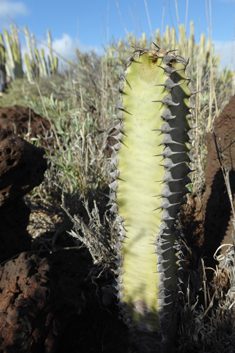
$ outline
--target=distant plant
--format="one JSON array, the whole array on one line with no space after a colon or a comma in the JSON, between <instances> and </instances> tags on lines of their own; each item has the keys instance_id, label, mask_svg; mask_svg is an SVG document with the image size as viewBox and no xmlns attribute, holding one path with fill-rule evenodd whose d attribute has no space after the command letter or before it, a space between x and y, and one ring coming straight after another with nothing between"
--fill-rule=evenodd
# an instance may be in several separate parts
<instances>
[{"instance_id":1,"label":"distant plant","mask_svg":"<svg viewBox=\"0 0 235 353\"><path fill-rule=\"evenodd\" d=\"M39 77L46 77L52 74L56 74L58 71L58 57L54 56L53 53L51 35L49 29L47 31L49 54L47 60L46 60L43 48L41 49L39 54L38 48L37 50L35 39L33 34L30 35L28 30L26 26L24 26L24 30L28 51L28 53L25 53L24 59L22 59L21 45L20 42L17 29L15 26L11 25L11 30L10 34L5 28L3 32L3 37L0 33L0 43L5 49L5 63L7 75L12 79L16 79L24 77L24 67L25 67L27 79L31 81Z\"/></svg>"}]
</instances>

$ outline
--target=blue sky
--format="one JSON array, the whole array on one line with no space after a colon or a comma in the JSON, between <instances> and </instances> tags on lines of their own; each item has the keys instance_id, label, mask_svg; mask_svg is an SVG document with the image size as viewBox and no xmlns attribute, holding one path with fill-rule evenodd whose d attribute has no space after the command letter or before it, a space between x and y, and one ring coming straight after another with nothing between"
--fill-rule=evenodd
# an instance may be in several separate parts
<instances>
[{"instance_id":1,"label":"blue sky","mask_svg":"<svg viewBox=\"0 0 235 353\"><path fill-rule=\"evenodd\" d=\"M25 24L31 33L40 41L46 40L46 30L50 28L54 48L63 56L71 58L77 46L81 51L88 51L92 49L101 55L103 47L110 41L125 37L125 30L120 17L116 0L30 0L18 1L0 0L0 33L4 28L8 29L12 23L9 17L22 29ZM148 13L153 32L158 28L164 32L167 24L171 27L178 28L176 1L178 7L179 23L186 24L187 33L189 33L189 21L194 20L196 42L199 41L200 33L208 34L208 25L212 24L212 39L215 45L216 52L221 52L221 65L233 65L229 68L235 68L232 58L235 53L235 0L117 0L127 32L131 32L140 36L142 31L150 38L151 32L148 17ZM25 36L21 35L23 48L25 48ZM208 11L207 17L206 4ZM146 5L148 9L147 14Z\"/></svg>"}]
</instances>

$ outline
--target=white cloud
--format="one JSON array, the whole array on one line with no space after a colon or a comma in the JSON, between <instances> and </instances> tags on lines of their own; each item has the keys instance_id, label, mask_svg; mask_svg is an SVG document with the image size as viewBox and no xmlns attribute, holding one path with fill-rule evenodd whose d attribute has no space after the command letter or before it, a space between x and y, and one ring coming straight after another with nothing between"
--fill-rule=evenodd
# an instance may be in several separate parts
<instances>
[{"instance_id":1,"label":"white cloud","mask_svg":"<svg viewBox=\"0 0 235 353\"><path fill-rule=\"evenodd\" d=\"M68 34L63 33L62 37L58 39L58 38L53 41L52 45L53 49L63 57L66 58L70 58L74 56L75 54L75 49L76 45L75 40L71 38Z\"/></svg>"},{"instance_id":2,"label":"white cloud","mask_svg":"<svg viewBox=\"0 0 235 353\"><path fill-rule=\"evenodd\" d=\"M29 12L26 6L23 2L10 2L7 0L0 0L0 16L1 18L5 18L8 16L14 18L20 15L27 15Z\"/></svg>"},{"instance_id":3,"label":"white cloud","mask_svg":"<svg viewBox=\"0 0 235 353\"><path fill-rule=\"evenodd\" d=\"M74 39L67 34L63 33L62 37L58 39L53 40L52 46L55 51L59 53L62 57L66 58L66 59L74 57L76 49L78 49L82 52L86 52L93 51L98 52L98 48L96 47L88 46L81 43L76 39Z\"/></svg>"},{"instance_id":4,"label":"white cloud","mask_svg":"<svg viewBox=\"0 0 235 353\"><path fill-rule=\"evenodd\" d=\"M220 53L220 66L219 68L220 70L224 68L224 67L228 67L230 70L234 70L235 68L235 42L229 41L219 41L213 40L214 48L215 55L216 54Z\"/></svg>"}]
</instances>

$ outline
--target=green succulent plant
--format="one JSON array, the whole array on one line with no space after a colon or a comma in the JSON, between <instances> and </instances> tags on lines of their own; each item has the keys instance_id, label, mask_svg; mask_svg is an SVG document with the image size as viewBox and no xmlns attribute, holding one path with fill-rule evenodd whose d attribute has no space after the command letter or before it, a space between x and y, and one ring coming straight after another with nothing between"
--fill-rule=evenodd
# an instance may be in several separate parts
<instances>
[{"instance_id":1,"label":"green succulent plant","mask_svg":"<svg viewBox=\"0 0 235 353\"><path fill-rule=\"evenodd\" d=\"M167 351L167 347L175 328L175 324L177 288L177 272L180 268L180 258L177 246L177 238L174 225L176 217L184 195L187 191L186 185L189 181L188 175L190 159L189 155L190 147L188 133L190 129L190 106L189 99L191 92L188 86L189 80L185 73L187 62L180 56L176 55L171 51L163 51L158 47L154 50L137 48L134 53L128 60L127 69L121 77L122 83L119 89L121 96L116 106L120 110L117 115L118 123L116 127L117 132L115 136L117 143L113 147L112 170L111 174L110 193L111 210L117 213L116 220L116 226L118 237L116 248L119 252L117 258L118 274L116 288L118 292L119 302L124 319L133 332L138 332L137 339L142 336L143 351L155 351L159 333L162 337L163 351Z\"/></svg>"}]
</instances>

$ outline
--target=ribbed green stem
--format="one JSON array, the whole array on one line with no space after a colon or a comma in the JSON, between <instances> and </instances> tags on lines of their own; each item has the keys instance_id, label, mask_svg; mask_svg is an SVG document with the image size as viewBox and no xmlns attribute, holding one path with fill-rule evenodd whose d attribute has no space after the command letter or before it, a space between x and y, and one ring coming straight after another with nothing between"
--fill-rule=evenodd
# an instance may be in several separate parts
<instances>
[{"instance_id":1,"label":"ribbed green stem","mask_svg":"<svg viewBox=\"0 0 235 353\"><path fill-rule=\"evenodd\" d=\"M117 128L120 132L116 137L118 143L114 146L114 151L118 151L112 162L114 169L111 175L115 180L109 185L112 191L111 196L112 210L117 212L117 218L118 242L116 246L120 251L117 262L119 268L116 288L119 292L120 303L125 321L131 327L138 331L161 332L165 338L169 329L172 331L174 305L177 289L177 279L178 259L175 247L176 237L174 227L174 221L186 190L189 158L188 118L190 105L188 101L190 94L187 77L185 75L186 62L181 58L160 50L155 51L137 50L129 60L127 69L123 77L123 83L120 89L122 94L117 106L120 111L117 117L119 121Z\"/></svg>"}]
</instances>

